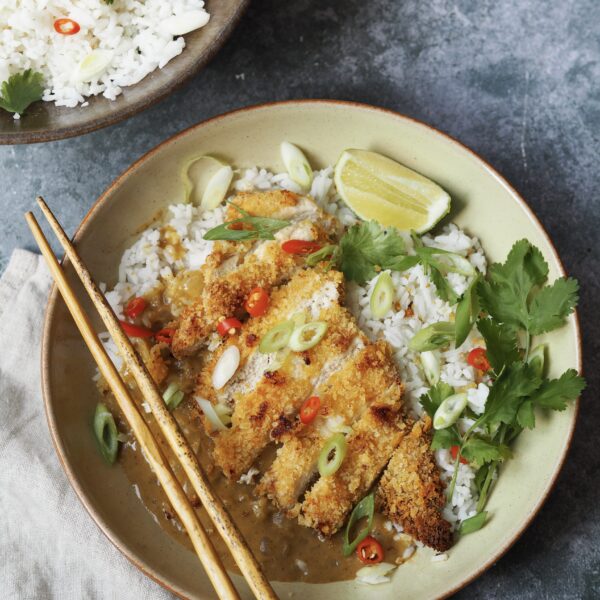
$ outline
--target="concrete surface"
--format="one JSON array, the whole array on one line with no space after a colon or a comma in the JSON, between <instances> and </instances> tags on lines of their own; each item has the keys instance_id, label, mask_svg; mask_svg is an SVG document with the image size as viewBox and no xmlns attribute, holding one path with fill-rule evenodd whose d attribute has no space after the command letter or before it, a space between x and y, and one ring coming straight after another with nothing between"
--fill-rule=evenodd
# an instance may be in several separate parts
<instances>
[{"instance_id":1,"label":"concrete surface","mask_svg":"<svg viewBox=\"0 0 600 600\"><path fill-rule=\"evenodd\" d=\"M600 215L598 150L600 141L600 2L596 0L467 0L422 2L415 0L335 0L326 4L315 0L256 0L234 35L217 58L184 89L128 122L79 138L44 145L0 147L0 272L14 247L33 247L21 215L39 192L52 201L70 231L74 229L99 193L132 161L170 135L205 118L243 105L288 98L336 98L362 101L394 109L427 122L464 142L495 166L524 195L551 235L567 268L582 284L580 310L584 339L585 370L590 385L584 397L573 447L553 494L527 532L498 564L460 594L458 598L536 599L600 598L600 454L597 440L600 429L598 297L600 293L599 229Z\"/></svg>"}]
</instances>

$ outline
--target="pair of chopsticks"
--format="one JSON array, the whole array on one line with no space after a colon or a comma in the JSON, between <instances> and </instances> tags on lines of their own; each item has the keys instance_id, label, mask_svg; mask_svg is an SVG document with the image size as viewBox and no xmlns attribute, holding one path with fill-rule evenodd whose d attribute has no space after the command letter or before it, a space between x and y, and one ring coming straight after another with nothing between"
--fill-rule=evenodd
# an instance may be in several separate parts
<instances>
[{"instance_id":1,"label":"pair of chopsticks","mask_svg":"<svg viewBox=\"0 0 600 600\"><path fill-rule=\"evenodd\" d=\"M275 600L277 597L243 537L237 528L227 510L214 492L194 453L165 404L157 387L127 336L123 331L116 316L57 220L42 198L38 197L38 204L60 242L136 382L138 388L149 405L162 433L185 472L194 490L229 549L256 598ZM119 373L111 361L93 328L90 320L69 284L64 272L33 214L29 212L24 216L46 261L57 286L86 344L115 397L150 465L187 532L198 556L219 598L226 600L234 600L240 598L196 513L147 424L138 409Z\"/></svg>"}]
</instances>

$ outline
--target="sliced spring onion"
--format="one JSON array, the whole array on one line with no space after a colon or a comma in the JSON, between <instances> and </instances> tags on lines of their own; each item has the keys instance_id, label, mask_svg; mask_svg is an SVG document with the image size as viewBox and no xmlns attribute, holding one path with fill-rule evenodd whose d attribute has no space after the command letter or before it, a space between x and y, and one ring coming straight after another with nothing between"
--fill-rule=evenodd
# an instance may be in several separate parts
<instances>
[{"instance_id":1,"label":"sliced spring onion","mask_svg":"<svg viewBox=\"0 0 600 600\"><path fill-rule=\"evenodd\" d=\"M436 265L443 274L448 274L450 271L467 277L475 275L476 273L475 267L464 257L455 253L446 252L442 254L436 254Z\"/></svg>"},{"instance_id":2,"label":"sliced spring onion","mask_svg":"<svg viewBox=\"0 0 600 600\"><path fill-rule=\"evenodd\" d=\"M444 429L452 425L457 421L467 404L467 393L457 393L445 399L436 410L433 420L433 425L436 430Z\"/></svg>"},{"instance_id":3,"label":"sliced spring onion","mask_svg":"<svg viewBox=\"0 0 600 600\"><path fill-rule=\"evenodd\" d=\"M171 382L163 394L163 399L169 410L171 411L178 407L184 397L184 392L180 390L178 384L174 382Z\"/></svg>"},{"instance_id":4,"label":"sliced spring onion","mask_svg":"<svg viewBox=\"0 0 600 600\"><path fill-rule=\"evenodd\" d=\"M294 329L289 340L289 345L291 349L297 352L301 352L310 349L320 342L324 336L328 328L328 324L323 321L314 321L301 326Z\"/></svg>"},{"instance_id":5,"label":"sliced spring onion","mask_svg":"<svg viewBox=\"0 0 600 600\"><path fill-rule=\"evenodd\" d=\"M95 411L93 425L95 435L98 442L101 453L104 458L109 464L113 464L116 460L118 449L118 433L114 418L104 403L98 403Z\"/></svg>"},{"instance_id":6,"label":"sliced spring onion","mask_svg":"<svg viewBox=\"0 0 600 600\"><path fill-rule=\"evenodd\" d=\"M356 572L356 580L365 584L376 585L389 582L390 580L389 574L395 569L396 569L398 565L385 562L373 565L370 565L363 567Z\"/></svg>"},{"instance_id":7,"label":"sliced spring onion","mask_svg":"<svg viewBox=\"0 0 600 600\"><path fill-rule=\"evenodd\" d=\"M420 354L421 362L424 374L430 385L434 386L439 382L441 370L441 367L439 355L436 351L425 351Z\"/></svg>"},{"instance_id":8,"label":"sliced spring onion","mask_svg":"<svg viewBox=\"0 0 600 600\"><path fill-rule=\"evenodd\" d=\"M210 17L209 13L204 10L194 10L172 16L165 19L162 23L162 29L171 35L176 36L184 35L196 29L203 27L209 22Z\"/></svg>"},{"instance_id":9,"label":"sliced spring onion","mask_svg":"<svg viewBox=\"0 0 600 600\"><path fill-rule=\"evenodd\" d=\"M350 556L355 550L359 543L365 539L369 534L372 528L375 509L374 494L371 493L360 501L353 510L350 517L344 534L343 553L344 556ZM365 527L359 531L354 539L350 542L350 537L352 530L356 523L363 518L367 518L367 523Z\"/></svg>"},{"instance_id":10,"label":"sliced spring onion","mask_svg":"<svg viewBox=\"0 0 600 600\"><path fill-rule=\"evenodd\" d=\"M78 64L73 75L73 79L80 82L88 82L97 78L102 75L109 65L113 56L111 52L97 49L99 50L94 50L87 54Z\"/></svg>"},{"instance_id":11,"label":"sliced spring onion","mask_svg":"<svg viewBox=\"0 0 600 600\"><path fill-rule=\"evenodd\" d=\"M261 340L259 347L259 352L266 354L277 352L287 346L294 331L294 324L292 320L288 320L275 326L266 333Z\"/></svg>"},{"instance_id":12,"label":"sliced spring onion","mask_svg":"<svg viewBox=\"0 0 600 600\"><path fill-rule=\"evenodd\" d=\"M213 428L213 430L219 431L223 431L227 429L227 428L220 418L211 402L208 400L200 397L196 397L196 400L201 409Z\"/></svg>"},{"instance_id":13,"label":"sliced spring onion","mask_svg":"<svg viewBox=\"0 0 600 600\"><path fill-rule=\"evenodd\" d=\"M270 354L269 361L267 370L273 372L278 370L282 367L285 362L291 351L287 346L279 350Z\"/></svg>"},{"instance_id":14,"label":"sliced spring onion","mask_svg":"<svg viewBox=\"0 0 600 600\"><path fill-rule=\"evenodd\" d=\"M293 315L291 320L293 321L295 329L302 326L306 323L307 319L307 314L303 311L299 311Z\"/></svg>"},{"instance_id":15,"label":"sliced spring onion","mask_svg":"<svg viewBox=\"0 0 600 600\"><path fill-rule=\"evenodd\" d=\"M313 176L313 171L304 153L296 146L286 141L281 143L280 149L281 155L284 165L292 180L304 188L309 188L312 182Z\"/></svg>"},{"instance_id":16,"label":"sliced spring onion","mask_svg":"<svg viewBox=\"0 0 600 600\"><path fill-rule=\"evenodd\" d=\"M370 307L372 315L376 319L381 319L387 314L392 307L394 296L394 289L391 275L387 271L381 273L378 278L370 297Z\"/></svg>"},{"instance_id":17,"label":"sliced spring onion","mask_svg":"<svg viewBox=\"0 0 600 600\"><path fill-rule=\"evenodd\" d=\"M216 413L219 417L221 421L224 425L229 426L232 422L232 409L224 403L219 403L213 406Z\"/></svg>"},{"instance_id":18,"label":"sliced spring onion","mask_svg":"<svg viewBox=\"0 0 600 600\"><path fill-rule=\"evenodd\" d=\"M455 338L455 324L448 322L438 322L422 329L413 336L409 343L409 349L413 351L421 352L434 350L447 345Z\"/></svg>"},{"instance_id":19,"label":"sliced spring onion","mask_svg":"<svg viewBox=\"0 0 600 600\"><path fill-rule=\"evenodd\" d=\"M547 344L539 344L531 351L528 357L527 361L534 371L535 375L542 378L544 371L545 361L545 357L547 346Z\"/></svg>"},{"instance_id":20,"label":"sliced spring onion","mask_svg":"<svg viewBox=\"0 0 600 600\"><path fill-rule=\"evenodd\" d=\"M462 536L476 531L482 528L485 523L487 516L487 511L482 511L471 517L463 521L462 522L459 528L459 532Z\"/></svg>"},{"instance_id":21,"label":"sliced spring onion","mask_svg":"<svg viewBox=\"0 0 600 600\"><path fill-rule=\"evenodd\" d=\"M325 477L333 475L340 467L344 459L347 452L347 442L345 436L341 433L337 433L327 440L320 453L318 461L318 469L321 476Z\"/></svg>"},{"instance_id":22,"label":"sliced spring onion","mask_svg":"<svg viewBox=\"0 0 600 600\"><path fill-rule=\"evenodd\" d=\"M201 204L201 208L205 210L212 210L222 203L226 196L233 178L233 169L228 164L220 167L214 175L209 180L202 196Z\"/></svg>"},{"instance_id":23,"label":"sliced spring onion","mask_svg":"<svg viewBox=\"0 0 600 600\"><path fill-rule=\"evenodd\" d=\"M218 361L213 371L212 378L213 387L217 390L221 389L231 378L235 373L240 363L240 352L236 345L229 345L224 351Z\"/></svg>"}]
</instances>

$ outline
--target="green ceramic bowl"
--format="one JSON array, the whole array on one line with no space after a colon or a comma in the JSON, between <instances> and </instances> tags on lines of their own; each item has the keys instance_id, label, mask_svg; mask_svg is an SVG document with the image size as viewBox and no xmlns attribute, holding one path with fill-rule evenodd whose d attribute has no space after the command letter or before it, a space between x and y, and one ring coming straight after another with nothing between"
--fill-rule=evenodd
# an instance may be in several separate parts
<instances>
[{"instance_id":1,"label":"green ceramic bowl","mask_svg":"<svg viewBox=\"0 0 600 600\"><path fill-rule=\"evenodd\" d=\"M551 280L564 272L551 241L527 205L500 175L464 146L428 126L392 112L362 105L332 101L294 101L242 109L201 123L168 140L144 156L115 181L93 206L75 236L79 251L98 281L114 282L121 252L162 207L183 197L179 168L190 157L211 152L239 166L262 165L277 170L283 169L279 155L279 142L287 139L303 147L314 167L334 163L342 150L349 147L370 149L389 155L440 183L454 199L450 218L480 238L490 260L503 259L515 240L525 237L538 246L549 263ZM75 490L94 520L112 541L139 568L180 596L209 599L215 596L195 556L159 528L137 500L120 468L106 468L101 462L88 427L97 397L91 378L95 367L55 289L49 300L43 347L43 387L49 425L59 456ZM487 507L492 517L484 529L457 542L446 562L432 563L425 553L419 553L395 573L391 585L367 586L349 582L322 585L275 583L276 590L285 599L290 592L304 600L340 598L350 599L439 598L458 590L498 560L530 523L551 490L562 465L573 433L578 406L572 404L565 412L538 419L536 430L524 433L517 441L514 458L507 463ZM565 327L549 335L551 372L555 375L570 367L579 368L581 359L580 337L576 316L571 316ZM245 598L252 597L246 584L234 577Z\"/></svg>"},{"instance_id":2,"label":"green ceramic bowl","mask_svg":"<svg viewBox=\"0 0 600 600\"><path fill-rule=\"evenodd\" d=\"M207 63L217 52L232 32L250 0L207 0L205 4L212 17L206 26L185 36L186 46L183 52L172 60L162 69L157 69L135 85L124 88L123 93L112 102L102 96L89 98L89 106L84 108L57 107L51 102L36 102L30 106L20 120L15 121L10 113L0 109L0 144L18 144L51 141L81 135L116 123L138 113L154 104L182 85Z\"/></svg>"}]
</instances>

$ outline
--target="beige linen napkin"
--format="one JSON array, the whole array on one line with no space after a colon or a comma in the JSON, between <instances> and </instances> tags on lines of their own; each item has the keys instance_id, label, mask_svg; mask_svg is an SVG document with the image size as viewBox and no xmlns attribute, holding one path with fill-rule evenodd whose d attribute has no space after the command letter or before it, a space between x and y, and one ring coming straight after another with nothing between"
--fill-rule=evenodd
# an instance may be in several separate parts
<instances>
[{"instance_id":1,"label":"beige linen napkin","mask_svg":"<svg viewBox=\"0 0 600 600\"><path fill-rule=\"evenodd\" d=\"M173 597L133 567L104 536L81 505L66 479L53 448L46 423L40 388L40 345L44 311L51 279L41 257L22 250L15 250L7 269L0 280L0 599L68 600L73 599L164 599Z\"/></svg>"}]
</instances>

